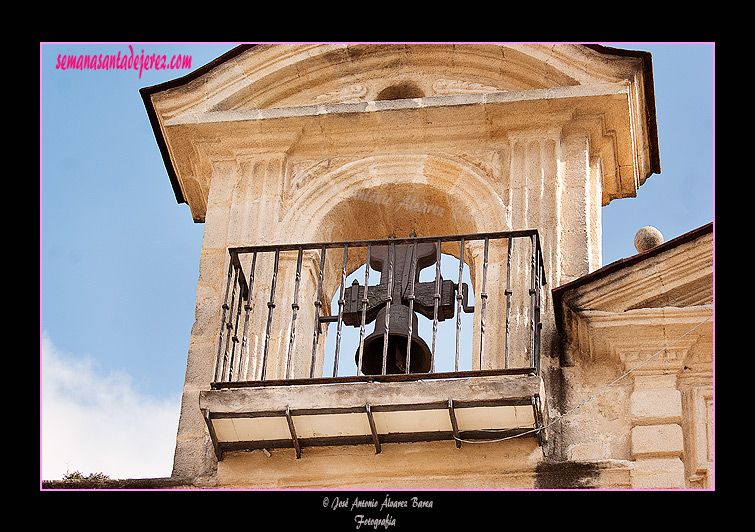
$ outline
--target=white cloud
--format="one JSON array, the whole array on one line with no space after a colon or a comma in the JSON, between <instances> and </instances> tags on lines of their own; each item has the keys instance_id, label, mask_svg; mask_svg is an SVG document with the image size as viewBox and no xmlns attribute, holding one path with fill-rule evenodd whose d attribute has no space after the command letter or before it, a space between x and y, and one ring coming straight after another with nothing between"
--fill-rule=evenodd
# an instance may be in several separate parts
<instances>
[{"instance_id":1,"label":"white cloud","mask_svg":"<svg viewBox=\"0 0 755 532\"><path fill-rule=\"evenodd\" d=\"M59 352L45 333L42 339L41 474L43 480L61 479L67 472L79 471L84 474L103 473L114 479L166 477L171 473L180 405L180 397L168 400L158 399L135 392L129 374L115 372L105 376L98 374L96 362L90 359L77 359Z\"/></svg>"}]
</instances>

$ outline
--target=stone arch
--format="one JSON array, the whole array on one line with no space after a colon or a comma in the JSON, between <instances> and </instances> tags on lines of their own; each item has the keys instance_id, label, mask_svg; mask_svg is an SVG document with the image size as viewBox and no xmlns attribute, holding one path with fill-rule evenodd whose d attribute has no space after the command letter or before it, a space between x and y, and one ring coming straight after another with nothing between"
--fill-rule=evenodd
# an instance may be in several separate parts
<instances>
[{"instance_id":1,"label":"stone arch","mask_svg":"<svg viewBox=\"0 0 755 532\"><path fill-rule=\"evenodd\" d=\"M414 230L418 236L462 234L510 230L511 214L501 195L491 184L492 179L478 166L456 155L432 154L376 155L353 161L309 180L300 190L281 221L281 229L290 234L294 228L302 242L329 242L388 238L391 233L398 237L408 237ZM365 262L358 251L349 261L348 274ZM444 253L459 257L458 243L442 247ZM474 278L474 261L466 261Z\"/></svg>"},{"instance_id":2,"label":"stone arch","mask_svg":"<svg viewBox=\"0 0 755 532\"><path fill-rule=\"evenodd\" d=\"M392 233L399 238L409 236L413 229L418 236L451 235L510 230L511 215L501 196L491 184L491 179L480 167L463 158L445 154L411 154L375 155L347 163L337 168L309 178L289 204L279 226L284 233L297 235L297 240L304 242L336 242L358 240L385 239ZM340 286L343 253L339 252L326 254L322 299L323 311L327 314ZM480 293L480 277L474 274L481 269L483 242L469 243L465 246L464 259L471 278L473 300ZM351 275L366 262L366 248L355 248L348 253L347 275ZM445 243L442 248L443 254L459 258L459 243ZM307 277L314 278L319 268L319 260L313 257ZM477 329L479 316L476 312L473 318Z\"/></svg>"},{"instance_id":3,"label":"stone arch","mask_svg":"<svg viewBox=\"0 0 755 532\"><path fill-rule=\"evenodd\" d=\"M498 231L510 229L510 213L500 194L491 184L491 179L478 167L462 158L443 154L393 154L371 156L351 162L311 179L299 191L281 222L284 228L297 227L304 229L297 234L310 241L386 238L391 231L398 236L407 236L412 229L422 236Z\"/></svg>"},{"instance_id":4,"label":"stone arch","mask_svg":"<svg viewBox=\"0 0 755 532\"><path fill-rule=\"evenodd\" d=\"M501 196L490 183L490 178L478 167L458 157L442 154L404 154L400 155L376 155L350 162L310 180L299 192L280 224L287 232L292 228L301 228L297 232L302 240L307 242L382 239L392 233L399 237L407 237L414 230L418 236L427 236L509 230L511 215ZM458 248L451 245L443 251L458 257Z\"/></svg>"}]
</instances>

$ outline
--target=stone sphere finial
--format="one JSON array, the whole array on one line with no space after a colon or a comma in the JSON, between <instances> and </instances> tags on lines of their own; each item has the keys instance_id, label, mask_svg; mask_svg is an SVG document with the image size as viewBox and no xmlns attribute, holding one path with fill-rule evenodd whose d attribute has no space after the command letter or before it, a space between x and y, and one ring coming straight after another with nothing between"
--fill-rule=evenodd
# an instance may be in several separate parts
<instances>
[{"instance_id":1,"label":"stone sphere finial","mask_svg":"<svg viewBox=\"0 0 755 532\"><path fill-rule=\"evenodd\" d=\"M634 239L634 244L637 251L641 253L662 244L664 240L661 232L653 226L645 226L638 230Z\"/></svg>"}]
</instances>

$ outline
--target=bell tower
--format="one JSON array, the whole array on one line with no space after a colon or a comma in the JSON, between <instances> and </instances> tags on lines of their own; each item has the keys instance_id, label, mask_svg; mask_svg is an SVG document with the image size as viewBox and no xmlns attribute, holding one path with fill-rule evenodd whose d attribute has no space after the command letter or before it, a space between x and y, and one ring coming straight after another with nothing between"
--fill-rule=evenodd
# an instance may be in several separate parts
<instances>
[{"instance_id":1,"label":"bell tower","mask_svg":"<svg viewBox=\"0 0 755 532\"><path fill-rule=\"evenodd\" d=\"M240 46L185 78L141 91L178 202L187 203L194 221L205 225L197 289L196 321L192 330L173 475L198 485L246 487L459 488L531 487L557 436L544 428L559 402L550 369L559 364L559 342L550 290L601 267L601 207L616 198L629 197L659 166L649 54L589 45L511 44L267 44ZM359 337L352 346L341 341L349 328ZM437 370L444 356L452 369Z\"/></svg>"}]
</instances>

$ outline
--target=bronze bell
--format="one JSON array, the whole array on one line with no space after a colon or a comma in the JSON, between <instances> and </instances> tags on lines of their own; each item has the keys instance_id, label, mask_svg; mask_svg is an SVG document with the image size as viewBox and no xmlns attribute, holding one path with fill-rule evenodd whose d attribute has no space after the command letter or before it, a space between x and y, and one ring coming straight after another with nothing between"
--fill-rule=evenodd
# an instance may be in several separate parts
<instances>
[{"instance_id":1,"label":"bronze bell","mask_svg":"<svg viewBox=\"0 0 755 532\"><path fill-rule=\"evenodd\" d=\"M360 286L356 280L344 290L342 314L343 324L360 327L364 315L365 324L375 321L375 327L372 333L364 339L361 367L358 348L354 359L364 375L383 375L383 350L387 304L390 300L389 314L388 344L385 374L396 374L407 373L407 357L410 365L408 373L428 373L432 364L432 351L419 336L415 311L431 319L445 320L454 316L454 294L456 287L452 281L440 279L440 287L435 287L435 281L419 283L419 271L436 262L436 244L431 242L383 245L372 248L370 256L370 266L381 273L380 284L367 287ZM407 353L409 327L410 322L412 326L411 350ZM410 300L414 302L412 311L409 306ZM439 298L436 302L436 292L439 288Z\"/></svg>"},{"instance_id":2,"label":"bronze bell","mask_svg":"<svg viewBox=\"0 0 755 532\"><path fill-rule=\"evenodd\" d=\"M417 316L406 306L400 304L390 306L390 317L385 374L401 374L406 373L408 357L409 359L409 373L428 373L431 365L431 350L419 336L417 332L418 324ZM362 362L362 373L366 375L383 375L384 337L386 308L384 307L377 313L374 331L364 339L364 344ZM408 330L410 314L412 321L412 337L411 348L407 358ZM354 358L359 365L359 352L358 348Z\"/></svg>"}]
</instances>

